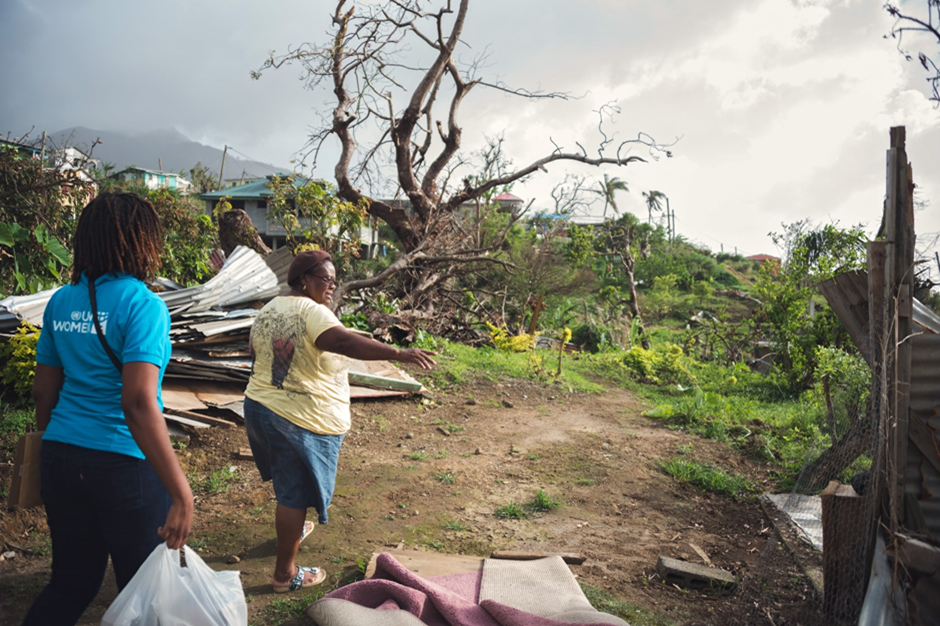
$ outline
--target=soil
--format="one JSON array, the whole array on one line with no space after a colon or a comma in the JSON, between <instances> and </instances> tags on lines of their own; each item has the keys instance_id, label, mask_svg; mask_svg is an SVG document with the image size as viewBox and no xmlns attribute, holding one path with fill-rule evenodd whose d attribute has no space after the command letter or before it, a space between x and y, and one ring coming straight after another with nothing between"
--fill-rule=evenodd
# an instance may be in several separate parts
<instances>
[{"instance_id":1,"label":"soil","mask_svg":"<svg viewBox=\"0 0 940 626\"><path fill-rule=\"evenodd\" d=\"M534 382L476 380L418 397L354 402L353 426L344 443L329 525L319 526L301 546L298 563L325 567L329 575L324 591L356 579L373 551L402 542L406 548L486 556L497 550L575 553L587 558L583 565L571 567L579 580L655 614L632 623L719 624L813 624L819 621L817 600L794 555L775 540L773 528L755 498L732 501L673 480L658 465L677 456L718 466L768 488L770 467L751 461L726 445L696 437L641 415L646 406L632 393L616 387L595 396ZM252 461L236 460L236 452L248 446L243 427L191 430L191 441L178 454L186 472L201 485L190 543L213 569L238 569L248 601L250 624L306 624L305 618L280 618L270 583L275 551L271 483L262 483ZM0 511L0 539L17 555L0 563L0 624L18 624L49 577L51 558L43 511ZM694 591L663 583L654 572L660 555L702 564L701 550L714 566L731 572L742 582L733 593ZM96 624L117 593L110 572L101 593L79 623ZM541 513L525 509L541 490L561 506ZM522 519L500 517L496 510L515 504L528 516Z\"/></svg>"}]
</instances>

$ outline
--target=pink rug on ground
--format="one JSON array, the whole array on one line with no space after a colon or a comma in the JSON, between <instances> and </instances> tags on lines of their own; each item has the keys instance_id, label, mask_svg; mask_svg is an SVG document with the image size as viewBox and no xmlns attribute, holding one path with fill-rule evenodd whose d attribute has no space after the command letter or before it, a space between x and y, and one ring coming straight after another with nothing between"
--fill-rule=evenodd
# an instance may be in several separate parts
<instances>
[{"instance_id":1,"label":"pink rug on ground","mask_svg":"<svg viewBox=\"0 0 940 626\"><path fill-rule=\"evenodd\" d=\"M406 610L429 626L500 626L483 607L477 604L479 593L481 573L447 575L431 578L423 578L409 571L389 554L383 553L377 556L375 575L371 578L348 585L328 594L326 598L346 600L370 608Z\"/></svg>"},{"instance_id":2,"label":"pink rug on ground","mask_svg":"<svg viewBox=\"0 0 940 626\"><path fill-rule=\"evenodd\" d=\"M344 600L369 609L406 611L428 626L566 626L576 622L560 621L526 612L492 600L486 600L479 605L482 572L457 574L423 578L408 570L389 554L383 553L377 556L375 573L372 578L347 585L328 594L324 599ZM626 623L606 614L595 613L578 616L586 621L576 623L580 626L606 626ZM603 621L609 617L613 621Z\"/></svg>"}]
</instances>

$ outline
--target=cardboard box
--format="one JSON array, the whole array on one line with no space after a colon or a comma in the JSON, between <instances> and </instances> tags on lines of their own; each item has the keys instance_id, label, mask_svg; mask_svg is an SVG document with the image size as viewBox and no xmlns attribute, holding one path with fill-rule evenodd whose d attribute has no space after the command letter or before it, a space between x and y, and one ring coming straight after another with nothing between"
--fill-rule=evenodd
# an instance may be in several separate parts
<instances>
[{"instance_id":1,"label":"cardboard box","mask_svg":"<svg viewBox=\"0 0 940 626\"><path fill-rule=\"evenodd\" d=\"M24 434L19 440L15 455L12 481L9 492L8 503L10 507L28 508L43 505L40 494L41 480L41 467L40 454L43 431Z\"/></svg>"}]
</instances>

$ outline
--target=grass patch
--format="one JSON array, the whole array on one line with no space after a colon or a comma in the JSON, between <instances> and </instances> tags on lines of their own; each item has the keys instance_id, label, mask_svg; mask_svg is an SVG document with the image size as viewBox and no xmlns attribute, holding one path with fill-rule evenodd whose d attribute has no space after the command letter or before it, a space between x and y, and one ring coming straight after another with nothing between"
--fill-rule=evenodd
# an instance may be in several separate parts
<instances>
[{"instance_id":1,"label":"grass patch","mask_svg":"<svg viewBox=\"0 0 940 626\"><path fill-rule=\"evenodd\" d=\"M424 452L415 452L407 455L407 458L414 461L422 461L427 458L427 454Z\"/></svg>"},{"instance_id":2,"label":"grass patch","mask_svg":"<svg viewBox=\"0 0 940 626\"><path fill-rule=\"evenodd\" d=\"M682 482L687 483L700 489L737 500L755 492L754 487L741 477L732 475L714 466L701 464L676 457L667 462L662 462L658 465L665 473Z\"/></svg>"},{"instance_id":3,"label":"grass patch","mask_svg":"<svg viewBox=\"0 0 940 626\"><path fill-rule=\"evenodd\" d=\"M539 490L531 503L527 507L536 512L546 512L554 509L560 507L560 502L550 496L542 490Z\"/></svg>"},{"instance_id":4,"label":"grass patch","mask_svg":"<svg viewBox=\"0 0 940 626\"><path fill-rule=\"evenodd\" d=\"M438 366L428 375L438 387L445 388L475 377L496 381L507 377L531 380L545 380L544 374L534 367L530 358L531 352L506 352L487 347L476 348L440 339ZM563 372L557 382L564 388L587 393L603 393L604 387L592 381L590 372L583 373L571 368Z\"/></svg>"},{"instance_id":5,"label":"grass patch","mask_svg":"<svg viewBox=\"0 0 940 626\"><path fill-rule=\"evenodd\" d=\"M319 599L327 592L322 584L312 592L306 592L294 597L293 593L289 597L274 599L262 612L261 621L253 623L258 626L265 625L275 626L303 617L306 607Z\"/></svg>"},{"instance_id":6,"label":"grass patch","mask_svg":"<svg viewBox=\"0 0 940 626\"><path fill-rule=\"evenodd\" d=\"M223 493L229 489L239 478L238 471L234 465L229 467L220 469L210 473L202 479L194 479L190 478L190 484L193 492L202 495L211 495Z\"/></svg>"},{"instance_id":7,"label":"grass patch","mask_svg":"<svg viewBox=\"0 0 940 626\"><path fill-rule=\"evenodd\" d=\"M434 478L443 484L451 485L455 484L456 480L455 475L451 472L444 472L440 473L435 473Z\"/></svg>"},{"instance_id":8,"label":"grass patch","mask_svg":"<svg viewBox=\"0 0 940 626\"><path fill-rule=\"evenodd\" d=\"M445 522L442 526L445 530L460 531L464 531L469 530L469 526L466 525L454 520L450 520Z\"/></svg>"},{"instance_id":9,"label":"grass patch","mask_svg":"<svg viewBox=\"0 0 940 626\"><path fill-rule=\"evenodd\" d=\"M640 607L622 600L601 589L579 582L581 588L590 603L596 610L616 616L626 621L633 626L675 626L676 622L667 619Z\"/></svg>"},{"instance_id":10,"label":"grass patch","mask_svg":"<svg viewBox=\"0 0 940 626\"><path fill-rule=\"evenodd\" d=\"M528 517L522 507L513 501L510 502L496 509L496 516L503 519L523 519Z\"/></svg>"}]
</instances>

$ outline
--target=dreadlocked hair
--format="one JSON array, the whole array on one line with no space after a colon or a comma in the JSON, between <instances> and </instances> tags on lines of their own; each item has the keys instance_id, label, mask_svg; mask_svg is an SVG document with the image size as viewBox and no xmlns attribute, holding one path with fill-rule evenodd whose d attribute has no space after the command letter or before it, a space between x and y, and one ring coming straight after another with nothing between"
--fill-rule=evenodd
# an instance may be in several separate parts
<instances>
[{"instance_id":1,"label":"dreadlocked hair","mask_svg":"<svg viewBox=\"0 0 940 626\"><path fill-rule=\"evenodd\" d=\"M131 193L117 193L105 192L97 196L83 209L75 231L73 265L70 282L78 285L83 271L92 279L107 273L116 275L122 273L132 275L141 280L146 281L153 279L160 264L163 236L159 218L151 202Z\"/></svg>"}]
</instances>

